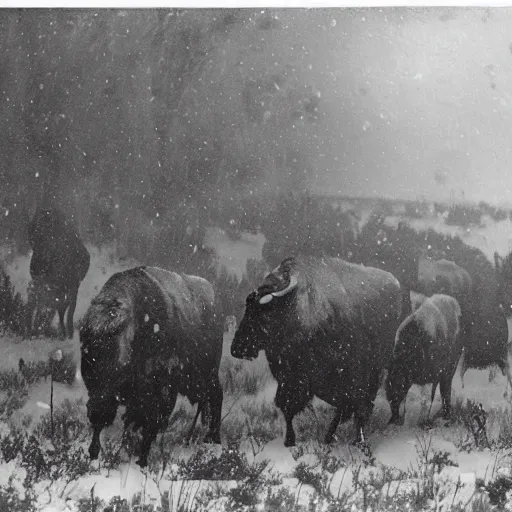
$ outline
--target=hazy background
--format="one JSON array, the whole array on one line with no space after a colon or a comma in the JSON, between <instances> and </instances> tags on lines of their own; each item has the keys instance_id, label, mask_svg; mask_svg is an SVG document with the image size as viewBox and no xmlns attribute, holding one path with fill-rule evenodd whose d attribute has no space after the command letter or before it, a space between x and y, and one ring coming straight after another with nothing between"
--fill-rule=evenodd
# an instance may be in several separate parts
<instances>
[{"instance_id":1,"label":"hazy background","mask_svg":"<svg viewBox=\"0 0 512 512\"><path fill-rule=\"evenodd\" d=\"M506 8L367 8L310 10L298 9L104 10L3 10L0 19L0 177L4 204L36 203L43 189L55 194L83 219L92 203L104 197L121 208L141 204L157 190L165 204L189 198L209 204L237 194L307 189L321 193L438 200L462 199L511 204L510 154L512 71L512 9Z\"/></svg>"}]
</instances>

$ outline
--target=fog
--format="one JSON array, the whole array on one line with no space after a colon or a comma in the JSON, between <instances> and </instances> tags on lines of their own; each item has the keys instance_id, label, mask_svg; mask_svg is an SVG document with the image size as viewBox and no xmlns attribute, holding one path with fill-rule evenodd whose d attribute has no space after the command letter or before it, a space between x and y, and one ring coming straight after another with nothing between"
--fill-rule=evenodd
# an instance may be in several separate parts
<instances>
[{"instance_id":1,"label":"fog","mask_svg":"<svg viewBox=\"0 0 512 512\"><path fill-rule=\"evenodd\" d=\"M508 8L390 8L348 9L82 10L3 10L0 22L0 100L3 115L0 119L0 173L3 201L36 203L46 190L81 216L98 196L110 196L120 207L158 188L170 204L184 197L231 197L234 193L306 190L317 193L439 200L483 200L493 203L510 203L510 154L512 70L512 10Z\"/></svg>"}]
</instances>

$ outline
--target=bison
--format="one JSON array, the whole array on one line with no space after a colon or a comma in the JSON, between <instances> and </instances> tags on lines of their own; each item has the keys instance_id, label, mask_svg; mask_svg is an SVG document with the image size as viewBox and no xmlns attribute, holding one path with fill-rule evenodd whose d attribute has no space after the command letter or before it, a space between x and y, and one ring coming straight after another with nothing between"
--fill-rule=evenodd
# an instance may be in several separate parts
<instances>
[{"instance_id":1,"label":"bison","mask_svg":"<svg viewBox=\"0 0 512 512\"><path fill-rule=\"evenodd\" d=\"M472 277L466 269L452 261L443 258L438 260L423 257L420 261L419 269L418 290L428 295L435 293L445 293L454 297L458 301L462 312L461 323L461 334L464 351L461 368L461 379L468 368L482 368L497 365L510 383L511 379L508 358L508 328L505 315L499 304L499 297L498 286L494 286L495 280L491 274L487 280L486 269L482 264L482 275L474 273Z\"/></svg>"},{"instance_id":2,"label":"bison","mask_svg":"<svg viewBox=\"0 0 512 512\"><path fill-rule=\"evenodd\" d=\"M466 270L453 262L446 259L435 260L428 258L421 258L419 262L418 279L418 291L428 296L436 294L445 294L454 297L458 302L460 306L462 314L461 324L464 339L470 336L472 323L475 313L475 303L473 291L473 280Z\"/></svg>"},{"instance_id":3,"label":"bison","mask_svg":"<svg viewBox=\"0 0 512 512\"><path fill-rule=\"evenodd\" d=\"M400 324L396 334L393 359L389 369L386 385L386 393L392 412L390 423L402 423L399 414L399 406L405 398L412 384L424 385L432 382L432 402L435 395L436 387L439 382L443 405L443 415L446 419L450 415L451 390L452 380L462 353L461 328L460 323L461 311L458 301L453 297L443 294L436 294L423 300L420 306Z\"/></svg>"},{"instance_id":4,"label":"bison","mask_svg":"<svg viewBox=\"0 0 512 512\"><path fill-rule=\"evenodd\" d=\"M33 321L34 312L40 303L40 298L45 296L48 300L46 307L58 311L60 320L60 332L63 337L73 338L73 318L75 310L79 286L88 271L90 263L90 256L74 226L67 220L61 211L56 208L38 208L28 228L28 239L33 252L30 264L30 273L33 280L34 289L29 290L29 298L26 316L26 334L30 335L33 330ZM67 309L66 327L64 323L64 318Z\"/></svg>"},{"instance_id":5,"label":"bison","mask_svg":"<svg viewBox=\"0 0 512 512\"><path fill-rule=\"evenodd\" d=\"M402 290L402 320L411 313L410 292L415 290L418 280L418 264L422 249L416 243L417 232L405 223L400 222L396 228L386 225L386 216L382 214L374 214L363 228L353 247L351 261L378 268L391 273L398 279Z\"/></svg>"},{"instance_id":6,"label":"bison","mask_svg":"<svg viewBox=\"0 0 512 512\"><path fill-rule=\"evenodd\" d=\"M87 405L88 417L93 428L93 436L89 451L91 458L97 459L100 448L99 437L102 429L114 422L119 404L127 407L123 419L126 428L143 429L138 462L141 467L146 466L149 450L159 431L165 429L179 393L186 396L192 404L198 403L203 422L209 417L209 431L204 442L220 443L220 427L223 396L218 374L222 350L223 329L214 312L214 292L210 283L203 278L172 272L154 267L136 267L111 276L92 302L82 322L80 329L81 355L81 374L89 394Z\"/></svg>"},{"instance_id":7,"label":"bison","mask_svg":"<svg viewBox=\"0 0 512 512\"><path fill-rule=\"evenodd\" d=\"M380 385L382 372L391 356L394 338L401 314L402 292L397 279L390 273L374 268L353 264L337 258L292 257L283 260L275 270L268 274L259 287L247 297L245 313L232 342L231 351L232 357L251 360L257 357L260 350L264 350L271 372L279 384L274 402L283 412L286 423L285 446L295 446L295 434L292 423L294 416L303 410L314 395L336 407L336 413L325 438L327 444L331 441L340 421L346 422L354 413L357 433L356 442L364 439L363 429L373 409L373 403Z\"/></svg>"},{"instance_id":8,"label":"bison","mask_svg":"<svg viewBox=\"0 0 512 512\"><path fill-rule=\"evenodd\" d=\"M472 316L470 324L470 332L464 341L464 348L461 368L463 377L466 368L483 369L497 365L510 382L510 376L508 356L508 330L506 318L500 304L500 286L498 273L484 253L479 249L466 245L459 237L440 234L432 230L419 233L424 241L425 251L431 259L445 259L453 262L468 272L473 282L472 305ZM465 305L461 302L462 318L463 325L465 320Z\"/></svg>"}]
</instances>

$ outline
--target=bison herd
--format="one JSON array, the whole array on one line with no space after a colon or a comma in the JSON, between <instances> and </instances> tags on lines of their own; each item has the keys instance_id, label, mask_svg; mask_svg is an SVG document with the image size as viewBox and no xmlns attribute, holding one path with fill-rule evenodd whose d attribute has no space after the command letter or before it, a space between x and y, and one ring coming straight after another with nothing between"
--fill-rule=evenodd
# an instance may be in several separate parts
<instances>
[{"instance_id":1,"label":"bison herd","mask_svg":"<svg viewBox=\"0 0 512 512\"><path fill-rule=\"evenodd\" d=\"M432 383L432 401L439 384L443 417L449 417L452 379L462 357L462 369L497 364L509 379L507 324L505 314L495 301L480 295L481 287L465 268L444 258L418 257L410 273L411 263L386 265L377 257L371 262L354 263L331 257L296 256L284 259L246 299L245 311L232 340L231 356L252 361L263 351L278 385L275 402L286 420L285 446L295 446L293 419L316 396L334 407L334 416L325 436L325 443L331 443L339 423L354 418L357 441L364 440L364 430L383 380L391 411L391 423L401 423L400 407L412 385ZM119 405L125 406L124 424L142 432L138 464L144 468L152 442L160 431L166 428L179 393L198 405L197 414L209 428L204 442L220 443L221 414L223 394L218 376L223 344L223 321L217 317L214 289L206 279L155 268L141 266L112 275L90 305L80 325L81 371L89 396L86 410L94 432L89 451L92 460L99 456L101 430L114 422ZM32 278L26 325L28 334L32 331L34 310L38 315L44 302L50 316L59 313L61 334L71 337L78 289L89 268L90 257L77 232L56 209L39 209L30 225L29 238L33 253L30 269Z\"/></svg>"}]
</instances>

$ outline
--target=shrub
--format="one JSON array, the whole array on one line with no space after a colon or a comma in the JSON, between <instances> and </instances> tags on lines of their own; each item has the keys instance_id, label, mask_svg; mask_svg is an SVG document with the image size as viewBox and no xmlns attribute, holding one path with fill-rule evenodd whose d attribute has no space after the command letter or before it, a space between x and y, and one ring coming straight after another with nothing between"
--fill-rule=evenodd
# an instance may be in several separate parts
<instances>
[{"instance_id":1,"label":"shrub","mask_svg":"<svg viewBox=\"0 0 512 512\"><path fill-rule=\"evenodd\" d=\"M250 470L238 485L229 491L228 496L228 506L225 508L229 511L239 510L243 507L253 508L260 503L260 495L265 488L272 483L272 479L269 480L262 475L268 464L268 460L263 462L250 466Z\"/></svg>"},{"instance_id":2,"label":"shrub","mask_svg":"<svg viewBox=\"0 0 512 512\"><path fill-rule=\"evenodd\" d=\"M507 476L500 475L494 480L490 482L485 486L485 490L489 497L491 504L502 508L507 501L507 493L512 490L512 479Z\"/></svg>"},{"instance_id":3,"label":"shrub","mask_svg":"<svg viewBox=\"0 0 512 512\"><path fill-rule=\"evenodd\" d=\"M0 266L0 331L5 330L17 334L22 334L23 330L23 323L25 306L21 298L20 294L15 292L15 289L8 274Z\"/></svg>"},{"instance_id":4,"label":"shrub","mask_svg":"<svg viewBox=\"0 0 512 512\"><path fill-rule=\"evenodd\" d=\"M236 293L239 283L236 275L230 274L225 266L223 265L220 270L219 274L213 282L216 298L216 312L222 322L226 317L226 316L235 314L235 299Z\"/></svg>"},{"instance_id":5,"label":"shrub","mask_svg":"<svg viewBox=\"0 0 512 512\"><path fill-rule=\"evenodd\" d=\"M87 497L81 497L77 502L77 508L78 512L96 512L105 511L105 502L98 497L92 496L91 498ZM120 512L119 510L115 512Z\"/></svg>"},{"instance_id":6,"label":"shrub","mask_svg":"<svg viewBox=\"0 0 512 512\"><path fill-rule=\"evenodd\" d=\"M268 465L268 461L264 461L260 463L252 465L248 463L246 455L235 448L227 448L223 447L221 454L217 456L213 454L206 449L201 447L188 461L180 460L178 462L177 476L184 479L203 480L239 480L255 478L255 476L260 474Z\"/></svg>"},{"instance_id":7,"label":"shrub","mask_svg":"<svg viewBox=\"0 0 512 512\"><path fill-rule=\"evenodd\" d=\"M19 457L20 464L26 471L26 484L30 486L41 480L48 479L52 484L58 481L63 482L64 486L61 490L61 497L69 484L88 472L90 465L89 457L81 444L88 435L88 429L78 407L80 402L74 404L67 400L61 407L54 411L53 430L50 415L44 417L32 433L14 427L6 434L0 438L0 451L3 461L8 462Z\"/></svg>"},{"instance_id":8,"label":"shrub","mask_svg":"<svg viewBox=\"0 0 512 512\"><path fill-rule=\"evenodd\" d=\"M493 206L489 204L484 201L477 203L479 208L483 214L487 215L496 222L500 222L507 219L508 215L507 210Z\"/></svg>"},{"instance_id":9,"label":"shrub","mask_svg":"<svg viewBox=\"0 0 512 512\"><path fill-rule=\"evenodd\" d=\"M405 204L404 216L408 218L415 219L422 219L428 215L429 211L428 203L415 201L416 202L409 202Z\"/></svg>"},{"instance_id":10,"label":"shrub","mask_svg":"<svg viewBox=\"0 0 512 512\"><path fill-rule=\"evenodd\" d=\"M37 500L33 489L26 487L24 490L24 496L21 498L19 491L13 484L13 477L11 476L7 485L0 487L0 510L7 512L37 512L36 504Z\"/></svg>"},{"instance_id":11,"label":"shrub","mask_svg":"<svg viewBox=\"0 0 512 512\"><path fill-rule=\"evenodd\" d=\"M374 214L379 215L386 217L391 217L395 215L395 211L394 210L392 201L385 199L380 199L374 210Z\"/></svg>"},{"instance_id":12,"label":"shrub","mask_svg":"<svg viewBox=\"0 0 512 512\"><path fill-rule=\"evenodd\" d=\"M355 237L353 220L349 214L337 209L333 209L331 205L319 198L310 195L306 193L298 196L288 195L281 195L269 215L269 221L263 226L262 230L266 238L262 251L263 258L271 267L275 267L285 258L290 256L299 255L346 257Z\"/></svg>"},{"instance_id":13,"label":"shrub","mask_svg":"<svg viewBox=\"0 0 512 512\"><path fill-rule=\"evenodd\" d=\"M296 510L295 503L296 499L293 493L289 489L285 488L281 488L274 490L268 488L267 493L265 500L263 504L263 510L268 511L274 511L291 512Z\"/></svg>"},{"instance_id":14,"label":"shrub","mask_svg":"<svg viewBox=\"0 0 512 512\"><path fill-rule=\"evenodd\" d=\"M472 226L480 226L481 224L482 211L479 209L473 206L459 204L455 204L449 208L447 217L444 222L448 225L454 225L466 228Z\"/></svg>"},{"instance_id":15,"label":"shrub","mask_svg":"<svg viewBox=\"0 0 512 512\"><path fill-rule=\"evenodd\" d=\"M267 363L257 364L255 363L249 364L245 361L239 360L229 356L222 359L220 370L220 376L223 388L226 393L234 394L240 394L252 396L257 394L271 378Z\"/></svg>"}]
</instances>

